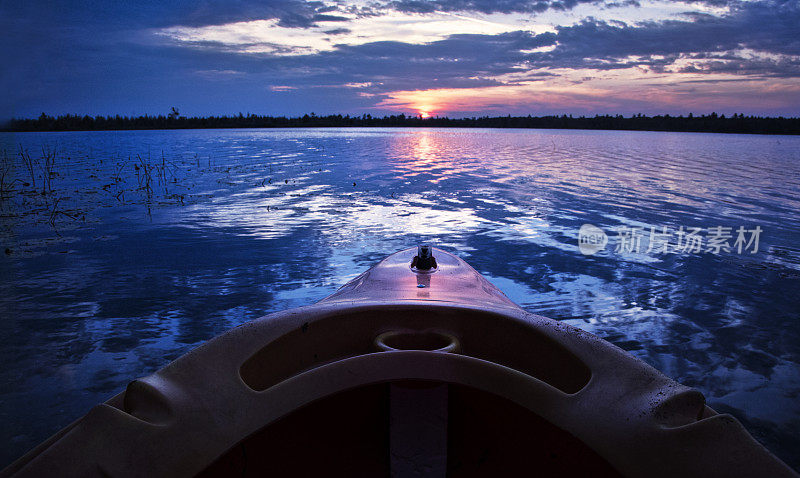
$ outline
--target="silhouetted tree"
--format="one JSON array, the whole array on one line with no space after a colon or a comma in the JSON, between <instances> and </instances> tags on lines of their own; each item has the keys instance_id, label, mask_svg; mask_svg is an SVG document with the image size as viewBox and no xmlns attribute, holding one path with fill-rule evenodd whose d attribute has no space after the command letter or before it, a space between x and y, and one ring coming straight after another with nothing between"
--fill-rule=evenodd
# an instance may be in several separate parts
<instances>
[{"instance_id":1,"label":"silhouetted tree","mask_svg":"<svg viewBox=\"0 0 800 478\"><path fill-rule=\"evenodd\" d=\"M745 117L742 113L726 117L713 112L709 115L694 116L691 112L686 116L657 115L650 117L638 113L628 118L621 115L602 115L573 117L566 114L558 116L513 116L452 118L439 116L424 118L402 114L377 117L367 114L353 117L339 114L318 116L314 113L300 117L245 115L241 113L234 116L182 117L174 106L168 115L128 117L119 115L103 117L63 115L56 118L43 113L37 119L13 119L2 127L7 131L43 131L212 128L332 127L343 126L368 127L372 126L409 127L447 127L540 128L671 131L776 134L800 134L800 118Z\"/></svg>"}]
</instances>

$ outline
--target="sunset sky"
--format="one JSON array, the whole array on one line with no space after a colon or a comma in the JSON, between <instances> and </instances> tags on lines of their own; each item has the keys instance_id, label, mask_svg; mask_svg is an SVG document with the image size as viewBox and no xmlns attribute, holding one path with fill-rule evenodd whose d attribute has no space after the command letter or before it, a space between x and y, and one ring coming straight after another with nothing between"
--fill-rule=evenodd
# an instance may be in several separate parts
<instances>
[{"instance_id":1,"label":"sunset sky","mask_svg":"<svg viewBox=\"0 0 800 478\"><path fill-rule=\"evenodd\" d=\"M730 113L800 116L800 2L776 0L651 1L647 0L539 0L251 1L208 0L196 2L2 1L0 7L2 69L0 73L0 118L38 116L42 111L51 114L166 114L173 105L186 115L251 113L296 115L306 113L449 115L643 114Z\"/></svg>"}]
</instances>

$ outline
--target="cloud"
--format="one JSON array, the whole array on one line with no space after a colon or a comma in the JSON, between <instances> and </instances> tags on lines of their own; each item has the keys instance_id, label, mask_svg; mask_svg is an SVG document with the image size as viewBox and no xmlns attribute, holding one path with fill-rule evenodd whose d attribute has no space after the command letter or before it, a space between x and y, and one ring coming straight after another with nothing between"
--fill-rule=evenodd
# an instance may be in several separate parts
<instances>
[{"instance_id":1,"label":"cloud","mask_svg":"<svg viewBox=\"0 0 800 478\"><path fill-rule=\"evenodd\" d=\"M281 26L278 20L262 20L204 27L176 27L160 30L160 34L180 44L203 48L215 48L233 53L260 53L301 56L308 62L318 64L335 60L341 65L352 64L353 75L361 76L378 64L389 73L401 65L413 73L423 64L438 82L442 76L456 78L469 77L467 68L476 69L478 76L503 75L515 68L587 68L599 70L645 68L657 73L709 73L720 72L785 77L797 75L797 58L800 54L800 40L796 25L800 24L800 8L796 2L768 1L740 3L713 1L704 3L729 6L729 13L719 16L695 12L681 20L672 19L634 23L600 20L590 17L572 25L556 26L554 30L538 34L507 23L479 21L440 14L411 15L388 13L381 16L351 17L345 28L330 30L323 24L297 31ZM425 2L426 7L456 10L505 11L531 8L532 3L515 1L487 2L460 0L442 0L438 2ZM321 31L336 36L335 40L326 37Z\"/></svg>"},{"instance_id":2,"label":"cloud","mask_svg":"<svg viewBox=\"0 0 800 478\"><path fill-rule=\"evenodd\" d=\"M730 14L720 17L703 15L687 21L669 20L658 22L644 22L636 25L614 24L589 18L575 25L557 27L556 36L557 48L549 52L530 55L530 62L540 66L592 67L597 69L624 68L635 66L651 67L657 71L670 71L669 65L686 60L693 66L675 67L674 72L714 72L727 71L733 73L770 76L797 76L797 63L800 52L800 38L797 34L800 21L800 5L796 2L779 2L750 2L738 5Z\"/></svg>"},{"instance_id":3,"label":"cloud","mask_svg":"<svg viewBox=\"0 0 800 478\"><path fill-rule=\"evenodd\" d=\"M498 34L519 29L516 25L438 13L421 16L407 13L389 12L379 16L359 16L349 13L343 26L331 29L329 20L318 20L319 24L300 29L288 27L276 19L256 20L198 27L176 26L154 30L156 35L168 41L189 46L226 49L233 52L252 53L268 53L274 55L312 54L324 51L332 51L340 47L382 42L399 42L411 44L423 44L462 34Z\"/></svg>"},{"instance_id":4,"label":"cloud","mask_svg":"<svg viewBox=\"0 0 800 478\"><path fill-rule=\"evenodd\" d=\"M474 0L399 0L388 3L388 6L399 11L418 13L447 12L477 12L487 14L500 13L504 14L517 13L524 13L533 14L540 13L550 10L562 11L571 10L582 4L590 4L611 7L637 5L637 1L608 2L600 0Z\"/></svg>"}]
</instances>

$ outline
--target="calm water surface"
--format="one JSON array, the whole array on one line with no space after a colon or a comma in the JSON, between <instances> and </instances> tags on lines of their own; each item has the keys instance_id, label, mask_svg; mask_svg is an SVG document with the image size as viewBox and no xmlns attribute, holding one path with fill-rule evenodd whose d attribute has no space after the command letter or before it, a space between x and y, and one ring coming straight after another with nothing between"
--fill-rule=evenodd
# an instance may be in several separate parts
<instances>
[{"instance_id":1,"label":"calm water surface","mask_svg":"<svg viewBox=\"0 0 800 478\"><path fill-rule=\"evenodd\" d=\"M148 374L216 334L267 313L320 300L388 254L425 240L460 255L526 310L561 320L604 337L674 378L703 392L714 409L735 414L757 438L797 469L800 462L800 137L542 130L292 129L0 134L0 171L4 195L0 208L0 292L0 460L2 466L121 389L134 378ZM650 228L761 227L758 253L676 253L614 251L618 231L637 226L648 234ZM604 229L611 239L605 251L586 257L578 250L578 229L586 222ZM31 156L33 176L18 153L22 147ZM42 159L43 150L56 156L49 170Z\"/></svg>"}]
</instances>

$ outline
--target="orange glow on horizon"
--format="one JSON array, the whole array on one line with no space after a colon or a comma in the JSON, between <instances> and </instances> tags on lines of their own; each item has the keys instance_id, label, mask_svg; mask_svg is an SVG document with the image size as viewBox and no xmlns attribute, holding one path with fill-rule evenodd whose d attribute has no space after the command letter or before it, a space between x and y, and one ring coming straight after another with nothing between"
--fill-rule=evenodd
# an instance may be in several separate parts
<instances>
[{"instance_id":1,"label":"orange glow on horizon","mask_svg":"<svg viewBox=\"0 0 800 478\"><path fill-rule=\"evenodd\" d=\"M535 103L551 105L581 104L595 106L600 103L599 99L609 93L604 89L572 86L568 87L518 84L514 85L472 88L442 88L422 90L391 91L377 106L414 109L422 118L428 118L436 111L452 112L465 111L473 111L479 109L492 110L501 106L528 103Z\"/></svg>"},{"instance_id":2,"label":"orange glow on horizon","mask_svg":"<svg viewBox=\"0 0 800 478\"><path fill-rule=\"evenodd\" d=\"M421 118L428 118L435 113L442 114L482 111L505 114L510 107L534 111L573 111L602 113L631 110L646 103L650 109L683 110L711 110L723 103L730 105L732 109L748 109L755 93L764 105L777 108L781 105L787 91L800 91L798 87L785 80L752 80L744 82L698 84L689 80L707 81L711 78L686 75L669 75L657 78L644 74L639 77L617 74L603 78L596 78L589 81L575 81L553 80L546 82L522 82L514 84L468 88L440 88L392 91L382 94L383 99L375 106L415 110ZM712 79L723 81L728 80L729 76L720 75ZM697 98L698 91L704 92L707 97ZM679 80L688 81L683 86Z\"/></svg>"}]
</instances>

